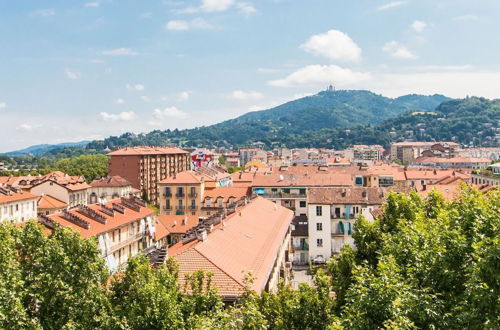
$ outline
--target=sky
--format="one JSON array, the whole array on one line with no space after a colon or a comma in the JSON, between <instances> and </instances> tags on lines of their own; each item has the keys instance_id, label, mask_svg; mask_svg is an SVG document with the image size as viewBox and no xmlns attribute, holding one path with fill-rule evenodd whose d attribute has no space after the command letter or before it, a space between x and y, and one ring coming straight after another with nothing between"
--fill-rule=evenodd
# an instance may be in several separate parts
<instances>
[{"instance_id":1,"label":"sky","mask_svg":"<svg viewBox=\"0 0 500 330\"><path fill-rule=\"evenodd\" d=\"M189 128L216 123L248 112L269 108L297 98L317 93L332 84L338 89L366 89L392 98L410 93L429 94L439 93L458 98L473 95L500 99L500 0L358 0L354 1L340 0L104 0L0 0L0 153L38 144L99 139L128 132L147 132L157 129Z\"/></svg>"}]
</instances>

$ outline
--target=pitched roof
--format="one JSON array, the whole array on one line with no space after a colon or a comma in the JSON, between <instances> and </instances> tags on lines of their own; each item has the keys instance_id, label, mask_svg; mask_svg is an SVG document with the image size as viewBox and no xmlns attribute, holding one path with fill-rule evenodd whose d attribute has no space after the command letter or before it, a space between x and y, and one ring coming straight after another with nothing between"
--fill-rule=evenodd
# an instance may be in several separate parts
<instances>
[{"instance_id":1,"label":"pitched roof","mask_svg":"<svg viewBox=\"0 0 500 330\"><path fill-rule=\"evenodd\" d=\"M204 178L196 172L191 170L189 170L187 171L180 172L163 180L162 180L158 183L162 184L198 184L204 181Z\"/></svg>"},{"instance_id":2,"label":"pitched roof","mask_svg":"<svg viewBox=\"0 0 500 330\"><path fill-rule=\"evenodd\" d=\"M120 176L116 175L114 176L109 176L98 179L95 179L90 185L93 187L122 187L131 186L132 184L127 180Z\"/></svg>"},{"instance_id":3,"label":"pitched roof","mask_svg":"<svg viewBox=\"0 0 500 330\"><path fill-rule=\"evenodd\" d=\"M273 267L280 247L286 235L293 217L293 212L286 208L279 206L268 200L258 197L225 219L225 225L220 225L210 233L205 241L196 241L188 243L186 248L182 248L182 241L169 250L169 255L174 257L178 262L181 275L200 269L211 270L214 274L213 284L219 289L219 293L224 296L233 296L240 293L244 283L244 279L247 272L251 272L256 278L251 287L258 292L264 289Z\"/></svg>"},{"instance_id":4,"label":"pitched roof","mask_svg":"<svg viewBox=\"0 0 500 330\"><path fill-rule=\"evenodd\" d=\"M58 209L65 208L69 205L49 195L43 194L45 195L40 196L38 200L38 209Z\"/></svg>"},{"instance_id":5,"label":"pitched roof","mask_svg":"<svg viewBox=\"0 0 500 330\"><path fill-rule=\"evenodd\" d=\"M136 211L124 206L125 213L122 213L115 211L113 217L101 211L101 204L92 204L87 206L89 208L95 211L106 219L106 224L101 223L78 212L77 211L78 208L74 208L68 211L70 213L86 221L90 224L90 227L87 229L77 225L63 218L61 213L48 216L49 218L63 226L71 228L77 231L84 238L95 236L112 230L135 221L152 215L153 211L149 208L140 206L138 211ZM112 208L114 203L121 204L121 199L114 199L105 204L108 208Z\"/></svg>"},{"instance_id":6,"label":"pitched roof","mask_svg":"<svg viewBox=\"0 0 500 330\"><path fill-rule=\"evenodd\" d=\"M5 187L0 187L0 204L13 202L38 198L39 196L26 192L18 191L20 192L15 192L8 189L5 189Z\"/></svg>"},{"instance_id":7,"label":"pitched roof","mask_svg":"<svg viewBox=\"0 0 500 330\"><path fill-rule=\"evenodd\" d=\"M309 204L363 204L378 205L382 204L389 191L402 192L408 193L412 188L398 188L394 187L392 188L370 187L351 187L347 188L310 188L308 192L308 200Z\"/></svg>"},{"instance_id":8,"label":"pitched roof","mask_svg":"<svg viewBox=\"0 0 500 330\"><path fill-rule=\"evenodd\" d=\"M189 154L189 152L177 147L171 147L159 146L155 147L145 146L137 146L133 147L127 147L116 150L106 154L110 156L114 156L121 155L119 156L136 155L152 155L175 154Z\"/></svg>"},{"instance_id":9,"label":"pitched roof","mask_svg":"<svg viewBox=\"0 0 500 330\"><path fill-rule=\"evenodd\" d=\"M158 220L162 225L170 233L177 234L181 234L186 233L190 229L196 226L199 222L199 216L187 215L159 215ZM185 221L187 218L187 222Z\"/></svg>"},{"instance_id":10,"label":"pitched roof","mask_svg":"<svg viewBox=\"0 0 500 330\"><path fill-rule=\"evenodd\" d=\"M250 189L247 187L235 187L232 186L228 187L219 187L212 189L206 189L204 193L204 198L209 197L213 199L218 199L216 198L222 197L226 202L229 198L233 197L238 200L246 196L250 196Z\"/></svg>"}]
</instances>

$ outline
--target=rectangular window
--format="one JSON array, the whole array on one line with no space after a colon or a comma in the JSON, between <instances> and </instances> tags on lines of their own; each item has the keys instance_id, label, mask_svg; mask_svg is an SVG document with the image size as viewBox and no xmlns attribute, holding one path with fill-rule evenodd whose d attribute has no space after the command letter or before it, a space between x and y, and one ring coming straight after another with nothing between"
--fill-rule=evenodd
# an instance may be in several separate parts
<instances>
[{"instance_id":1,"label":"rectangular window","mask_svg":"<svg viewBox=\"0 0 500 330\"><path fill-rule=\"evenodd\" d=\"M317 223L316 226L317 231L322 231L323 227L322 229L322 223Z\"/></svg>"},{"instance_id":2,"label":"rectangular window","mask_svg":"<svg viewBox=\"0 0 500 330\"><path fill-rule=\"evenodd\" d=\"M316 206L316 215L318 216L322 216L322 206Z\"/></svg>"},{"instance_id":3,"label":"rectangular window","mask_svg":"<svg viewBox=\"0 0 500 330\"><path fill-rule=\"evenodd\" d=\"M321 239L317 239L317 247L322 247L323 245L323 240Z\"/></svg>"},{"instance_id":4,"label":"rectangular window","mask_svg":"<svg viewBox=\"0 0 500 330\"><path fill-rule=\"evenodd\" d=\"M300 207L306 207L306 201L300 201L299 204L300 202Z\"/></svg>"}]
</instances>

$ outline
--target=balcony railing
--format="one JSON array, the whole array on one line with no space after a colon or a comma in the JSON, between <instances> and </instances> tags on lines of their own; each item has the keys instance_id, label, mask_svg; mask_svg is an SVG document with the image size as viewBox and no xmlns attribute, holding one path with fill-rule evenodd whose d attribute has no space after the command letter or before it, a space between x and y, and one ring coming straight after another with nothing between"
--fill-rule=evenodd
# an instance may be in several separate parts
<instances>
[{"instance_id":1,"label":"balcony railing","mask_svg":"<svg viewBox=\"0 0 500 330\"><path fill-rule=\"evenodd\" d=\"M108 254L110 254L128 245L133 242L138 240L144 237L144 233L143 232L139 232L141 233L138 233L131 235L125 239L120 241L115 244L112 244L108 250Z\"/></svg>"},{"instance_id":2,"label":"balcony railing","mask_svg":"<svg viewBox=\"0 0 500 330\"><path fill-rule=\"evenodd\" d=\"M302 243L304 244L299 244L295 245L294 243L293 248L298 251L298 250L302 250L306 251L309 250L309 247L307 243Z\"/></svg>"},{"instance_id":3,"label":"balcony railing","mask_svg":"<svg viewBox=\"0 0 500 330\"><path fill-rule=\"evenodd\" d=\"M196 210L197 208L197 206L195 205L190 205L189 208L191 210Z\"/></svg>"},{"instance_id":4,"label":"balcony railing","mask_svg":"<svg viewBox=\"0 0 500 330\"><path fill-rule=\"evenodd\" d=\"M202 206L201 209L204 210L218 210L222 208L222 206Z\"/></svg>"},{"instance_id":5,"label":"balcony railing","mask_svg":"<svg viewBox=\"0 0 500 330\"><path fill-rule=\"evenodd\" d=\"M186 207L183 205L177 205L176 208L176 210L184 210Z\"/></svg>"},{"instance_id":6,"label":"balcony railing","mask_svg":"<svg viewBox=\"0 0 500 330\"><path fill-rule=\"evenodd\" d=\"M183 193L176 193L176 197L185 197L185 194Z\"/></svg>"},{"instance_id":7,"label":"balcony railing","mask_svg":"<svg viewBox=\"0 0 500 330\"><path fill-rule=\"evenodd\" d=\"M166 193L166 192L162 195L165 197L172 197L172 193L170 192Z\"/></svg>"},{"instance_id":8,"label":"balcony railing","mask_svg":"<svg viewBox=\"0 0 500 330\"><path fill-rule=\"evenodd\" d=\"M195 192L193 193L189 193L189 197L191 198L195 198L199 195Z\"/></svg>"},{"instance_id":9,"label":"balcony railing","mask_svg":"<svg viewBox=\"0 0 500 330\"><path fill-rule=\"evenodd\" d=\"M170 205L166 205L168 206L164 206L164 210L172 210L172 206Z\"/></svg>"},{"instance_id":10,"label":"balcony railing","mask_svg":"<svg viewBox=\"0 0 500 330\"><path fill-rule=\"evenodd\" d=\"M266 198L305 198L307 197L306 193L291 193L275 192L271 192L269 193L265 193L260 196L262 196Z\"/></svg>"}]
</instances>

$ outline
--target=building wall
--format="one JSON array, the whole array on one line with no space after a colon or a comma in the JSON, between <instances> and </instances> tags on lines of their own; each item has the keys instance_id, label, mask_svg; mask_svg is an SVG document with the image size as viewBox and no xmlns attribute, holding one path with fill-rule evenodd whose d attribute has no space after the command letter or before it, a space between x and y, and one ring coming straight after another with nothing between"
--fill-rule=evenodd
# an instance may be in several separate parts
<instances>
[{"instance_id":1,"label":"building wall","mask_svg":"<svg viewBox=\"0 0 500 330\"><path fill-rule=\"evenodd\" d=\"M309 257L311 261L320 260L327 261L331 256L331 231L330 210L330 206L328 205L309 204L308 209L308 221L309 243ZM317 215L317 207L321 208L321 215ZM317 225L319 222L322 227L319 231ZM320 239L322 244L317 244Z\"/></svg>"},{"instance_id":2,"label":"building wall","mask_svg":"<svg viewBox=\"0 0 500 330\"><path fill-rule=\"evenodd\" d=\"M89 200L88 203L91 204L100 202L105 203L110 200L119 197L128 197L132 190L132 185L128 186L108 187L91 187L88 191Z\"/></svg>"},{"instance_id":3,"label":"building wall","mask_svg":"<svg viewBox=\"0 0 500 330\"><path fill-rule=\"evenodd\" d=\"M198 184L159 184L160 202L160 214L172 215L175 214L190 214L192 215L201 214L202 198L204 194L205 186L203 182ZM183 192L183 196L178 196L178 188L182 188ZM170 188L170 196L166 196L166 188ZM191 196L191 189L194 188L194 196ZM169 201L170 208L167 210L167 201ZM182 201L182 207L179 207L179 201ZM195 207L191 207L193 199Z\"/></svg>"},{"instance_id":4,"label":"building wall","mask_svg":"<svg viewBox=\"0 0 500 330\"><path fill-rule=\"evenodd\" d=\"M290 229L289 229L281 245L276 258L275 264L272 270L267 283L267 287L269 291L273 291L277 290L280 278L284 278L286 284L288 283L290 278L290 268L287 266L291 264L291 260L286 260L286 256L289 255L291 242L291 233ZM285 276L279 276L283 274ZM290 262L290 264L287 263Z\"/></svg>"},{"instance_id":5,"label":"building wall","mask_svg":"<svg viewBox=\"0 0 500 330\"><path fill-rule=\"evenodd\" d=\"M18 223L32 219L36 219L38 210L37 209L37 198L32 198L30 199L22 200L5 203L0 204L0 222L9 221L14 223Z\"/></svg>"},{"instance_id":6,"label":"building wall","mask_svg":"<svg viewBox=\"0 0 500 330\"><path fill-rule=\"evenodd\" d=\"M40 195L44 194L49 195L69 205L70 205L70 194L68 190L64 187L52 181L46 181L30 189L31 194Z\"/></svg>"}]
</instances>

